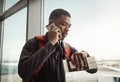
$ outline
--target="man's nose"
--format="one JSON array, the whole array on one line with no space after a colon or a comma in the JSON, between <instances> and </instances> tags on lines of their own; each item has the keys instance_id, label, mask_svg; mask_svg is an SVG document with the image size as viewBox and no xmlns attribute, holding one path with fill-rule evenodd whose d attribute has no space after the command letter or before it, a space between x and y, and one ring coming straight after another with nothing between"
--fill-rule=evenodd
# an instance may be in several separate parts
<instances>
[{"instance_id":1,"label":"man's nose","mask_svg":"<svg viewBox=\"0 0 120 82\"><path fill-rule=\"evenodd\" d=\"M66 25L66 29L68 32L70 27L68 25L67 27Z\"/></svg>"}]
</instances>

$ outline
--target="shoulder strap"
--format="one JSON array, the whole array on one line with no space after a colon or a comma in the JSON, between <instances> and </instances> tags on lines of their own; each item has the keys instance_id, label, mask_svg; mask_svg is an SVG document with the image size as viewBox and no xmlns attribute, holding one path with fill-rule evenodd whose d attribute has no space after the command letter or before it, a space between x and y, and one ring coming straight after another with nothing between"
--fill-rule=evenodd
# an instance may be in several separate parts
<instances>
[{"instance_id":1,"label":"shoulder strap","mask_svg":"<svg viewBox=\"0 0 120 82\"><path fill-rule=\"evenodd\" d=\"M70 45L68 43L64 42L64 53L66 58L69 59L70 57L71 52Z\"/></svg>"},{"instance_id":2,"label":"shoulder strap","mask_svg":"<svg viewBox=\"0 0 120 82\"><path fill-rule=\"evenodd\" d=\"M45 44L45 40L44 36L36 36L36 38L38 42L39 48L43 47Z\"/></svg>"},{"instance_id":3,"label":"shoulder strap","mask_svg":"<svg viewBox=\"0 0 120 82\"><path fill-rule=\"evenodd\" d=\"M38 46L39 48L43 47L46 43L45 44L45 40L44 36L35 36L38 42ZM39 69L36 73L35 75L37 78L38 74L43 67L45 65L43 64L39 67Z\"/></svg>"},{"instance_id":4,"label":"shoulder strap","mask_svg":"<svg viewBox=\"0 0 120 82\"><path fill-rule=\"evenodd\" d=\"M64 42L64 53L66 58L68 59L70 56L70 51L71 53L70 46L68 43ZM43 47L45 44L45 40L44 36L36 36L36 37L38 41L39 48Z\"/></svg>"}]
</instances>

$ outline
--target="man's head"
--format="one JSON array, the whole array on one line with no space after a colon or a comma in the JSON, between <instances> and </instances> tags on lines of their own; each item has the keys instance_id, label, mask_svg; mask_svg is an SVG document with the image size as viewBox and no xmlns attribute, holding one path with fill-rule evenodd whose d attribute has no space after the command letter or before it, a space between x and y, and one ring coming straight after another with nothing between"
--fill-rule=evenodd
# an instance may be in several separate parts
<instances>
[{"instance_id":1,"label":"man's head","mask_svg":"<svg viewBox=\"0 0 120 82\"><path fill-rule=\"evenodd\" d=\"M69 12L63 9L56 9L52 11L49 17L49 20L53 20L61 16L62 15L63 15L67 16L71 18L71 16Z\"/></svg>"},{"instance_id":2,"label":"man's head","mask_svg":"<svg viewBox=\"0 0 120 82\"><path fill-rule=\"evenodd\" d=\"M49 24L53 22L54 22L57 27L61 30L62 34L62 39L63 39L67 36L69 29L71 25L71 21L70 20L71 16L69 12L63 9L56 9L52 11L49 17Z\"/></svg>"}]
</instances>

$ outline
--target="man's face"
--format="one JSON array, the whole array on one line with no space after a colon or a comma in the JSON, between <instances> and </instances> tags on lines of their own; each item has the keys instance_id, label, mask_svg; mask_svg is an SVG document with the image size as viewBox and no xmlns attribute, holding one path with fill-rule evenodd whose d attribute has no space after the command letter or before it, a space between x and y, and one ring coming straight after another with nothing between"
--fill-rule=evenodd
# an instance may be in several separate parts
<instances>
[{"instance_id":1,"label":"man's face","mask_svg":"<svg viewBox=\"0 0 120 82\"><path fill-rule=\"evenodd\" d=\"M69 29L71 25L70 17L69 17L65 15L61 15L60 17L54 20L55 25L58 26L62 33L62 39L61 37L62 40L67 36Z\"/></svg>"}]
</instances>

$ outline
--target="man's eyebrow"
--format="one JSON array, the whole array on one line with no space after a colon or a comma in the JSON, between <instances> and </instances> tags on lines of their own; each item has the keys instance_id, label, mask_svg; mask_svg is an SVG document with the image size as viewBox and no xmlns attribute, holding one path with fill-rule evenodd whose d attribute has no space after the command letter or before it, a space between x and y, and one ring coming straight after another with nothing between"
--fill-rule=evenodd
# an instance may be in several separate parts
<instances>
[{"instance_id":1,"label":"man's eyebrow","mask_svg":"<svg viewBox=\"0 0 120 82\"><path fill-rule=\"evenodd\" d=\"M70 25L72 24L70 23L69 23L65 21L66 22L62 22L67 24Z\"/></svg>"},{"instance_id":2,"label":"man's eyebrow","mask_svg":"<svg viewBox=\"0 0 120 82\"><path fill-rule=\"evenodd\" d=\"M62 22L65 24L70 27L71 27L72 24L67 22Z\"/></svg>"}]
</instances>

